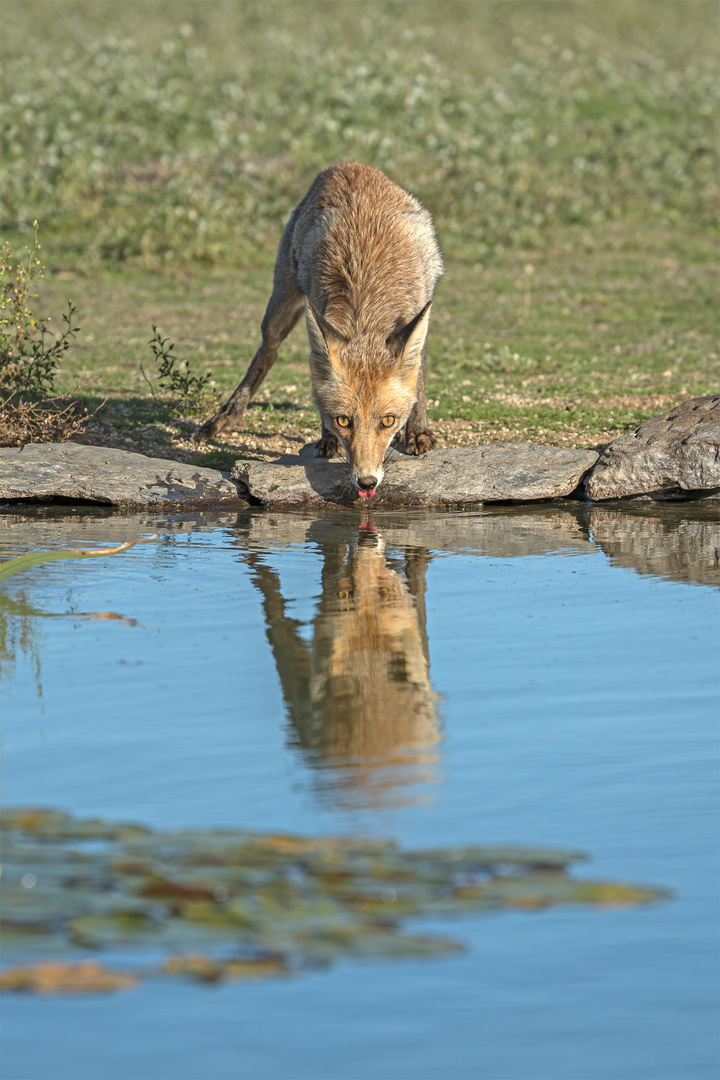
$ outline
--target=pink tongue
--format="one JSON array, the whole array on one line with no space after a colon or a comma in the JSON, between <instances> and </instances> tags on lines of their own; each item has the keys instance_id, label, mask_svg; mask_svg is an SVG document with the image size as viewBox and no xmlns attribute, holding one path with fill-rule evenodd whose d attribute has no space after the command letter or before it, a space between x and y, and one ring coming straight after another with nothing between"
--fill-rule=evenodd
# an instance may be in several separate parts
<instances>
[{"instance_id":1,"label":"pink tongue","mask_svg":"<svg viewBox=\"0 0 720 1080\"><path fill-rule=\"evenodd\" d=\"M375 488L370 489L358 489L358 495L362 498L366 498L374 496L376 492Z\"/></svg>"}]
</instances>

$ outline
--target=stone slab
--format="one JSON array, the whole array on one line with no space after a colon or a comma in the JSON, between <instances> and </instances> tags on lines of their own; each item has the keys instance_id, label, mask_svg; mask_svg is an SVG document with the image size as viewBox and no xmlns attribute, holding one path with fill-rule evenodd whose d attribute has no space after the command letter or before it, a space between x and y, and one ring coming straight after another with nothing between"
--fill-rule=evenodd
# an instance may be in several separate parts
<instances>
[{"instance_id":1,"label":"stone slab","mask_svg":"<svg viewBox=\"0 0 720 1080\"><path fill-rule=\"evenodd\" d=\"M586 494L594 501L643 496L662 501L690 497L720 497L720 396L708 396L688 400L667 413L647 420L606 447L587 481Z\"/></svg>"},{"instance_id":2,"label":"stone slab","mask_svg":"<svg viewBox=\"0 0 720 1080\"><path fill-rule=\"evenodd\" d=\"M498 502L526 502L564 497L573 493L598 458L596 451L568 449L529 444L490 444L432 451L420 458L410 457L392 450L387 461L385 476L373 500L359 500L344 461L317 459L311 456L312 448L306 446L299 456L285 458L278 462L238 461L230 474L240 483L246 485L251 496L269 507L284 508L361 503L381 507L453 506Z\"/></svg>"},{"instance_id":3,"label":"stone slab","mask_svg":"<svg viewBox=\"0 0 720 1080\"><path fill-rule=\"evenodd\" d=\"M0 500L48 501L57 498L120 506L160 506L170 504L186 506L222 506L240 502L237 485L219 471L169 460L152 458L128 451L66 442L54 444L34 444L0 449Z\"/></svg>"}]
</instances>

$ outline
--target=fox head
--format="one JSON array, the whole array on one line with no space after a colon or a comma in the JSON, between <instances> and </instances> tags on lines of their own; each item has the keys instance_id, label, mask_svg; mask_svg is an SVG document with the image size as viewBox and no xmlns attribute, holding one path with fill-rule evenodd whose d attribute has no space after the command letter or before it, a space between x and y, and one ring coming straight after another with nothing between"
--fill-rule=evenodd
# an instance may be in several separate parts
<instances>
[{"instance_id":1,"label":"fox head","mask_svg":"<svg viewBox=\"0 0 720 1080\"><path fill-rule=\"evenodd\" d=\"M390 442L403 427L417 399L417 389L431 306L430 302L405 326L388 337L370 334L347 338L328 323L306 299L306 318L310 347L310 364L313 394L325 426L338 440L345 450L353 482L362 498L373 496L384 474L383 461Z\"/></svg>"}]
</instances>

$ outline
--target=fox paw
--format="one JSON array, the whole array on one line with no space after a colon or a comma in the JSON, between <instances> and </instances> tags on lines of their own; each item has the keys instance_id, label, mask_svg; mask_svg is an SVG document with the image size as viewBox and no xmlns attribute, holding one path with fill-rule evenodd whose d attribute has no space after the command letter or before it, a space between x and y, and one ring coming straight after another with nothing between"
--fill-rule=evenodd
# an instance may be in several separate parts
<instances>
[{"instance_id":1,"label":"fox paw","mask_svg":"<svg viewBox=\"0 0 720 1080\"><path fill-rule=\"evenodd\" d=\"M329 434L319 440L316 445L315 452L316 457L332 458L340 455L341 451L341 447L339 441L335 435Z\"/></svg>"},{"instance_id":2,"label":"fox paw","mask_svg":"<svg viewBox=\"0 0 720 1080\"><path fill-rule=\"evenodd\" d=\"M435 448L437 444L437 439L431 431L427 430L423 432L407 434L405 444L405 452L410 455L417 456L422 455Z\"/></svg>"}]
</instances>

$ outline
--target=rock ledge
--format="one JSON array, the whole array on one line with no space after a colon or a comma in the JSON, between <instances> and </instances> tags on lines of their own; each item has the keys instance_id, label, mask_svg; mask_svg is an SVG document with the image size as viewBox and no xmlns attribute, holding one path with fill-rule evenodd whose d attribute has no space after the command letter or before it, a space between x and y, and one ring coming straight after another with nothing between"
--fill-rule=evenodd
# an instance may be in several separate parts
<instances>
[{"instance_id":1,"label":"rock ledge","mask_svg":"<svg viewBox=\"0 0 720 1080\"><path fill-rule=\"evenodd\" d=\"M54 499L72 500L118 506L161 506L167 504L208 507L229 505L239 500L238 486L219 471L169 460L150 458L137 453L104 447L88 446L68 442L56 444L30 444L25 446L0 449L0 500L50 501Z\"/></svg>"},{"instance_id":2,"label":"rock ledge","mask_svg":"<svg viewBox=\"0 0 720 1080\"><path fill-rule=\"evenodd\" d=\"M69 442L0 449L0 500L92 502L106 505L211 509L242 505L245 498L272 508L318 507L330 504L367 505L384 508L473 506L485 503L527 503L568 497L579 491L585 478L585 496L594 501L634 498L666 499L720 499L720 395L690 399L664 415L647 420L606 447L601 457L594 451L529 444L490 444L435 450L418 459L390 450L384 478L375 497L368 503L359 499L344 460L315 459L313 443L298 454L271 462L239 460L229 475L216 470L121 450Z\"/></svg>"},{"instance_id":3,"label":"rock ledge","mask_svg":"<svg viewBox=\"0 0 720 1080\"><path fill-rule=\"evenodd\" d=\"M447 506L491 502L526 502L564 497L573 493L599 456L595 451L568 449L529 444L490 444L432 451L418 459L391 450L383 480L370 504L385 507ZM318 459L313 456L313 446L306 446L298 457L286 457L278 462L238 461L230 475L249 490L250 496L271 507L321 506L329 503L344 504L361 503L351 482L344 461Z\"/></svg>"},{"instance_id":4,"label":"rock ledge","mask_svg":"<svg viewBox=\"0 0 720 1080\"><path fill-rule=\"evenodd\" d=\"M667 413L645 421L632 431L614 440L604 451L587 482L586 493L594 501L642 496L648 496L656 500L716 496L720 491L720 396L708 396L688 400Z\"/></svg>"}]
</instances>

